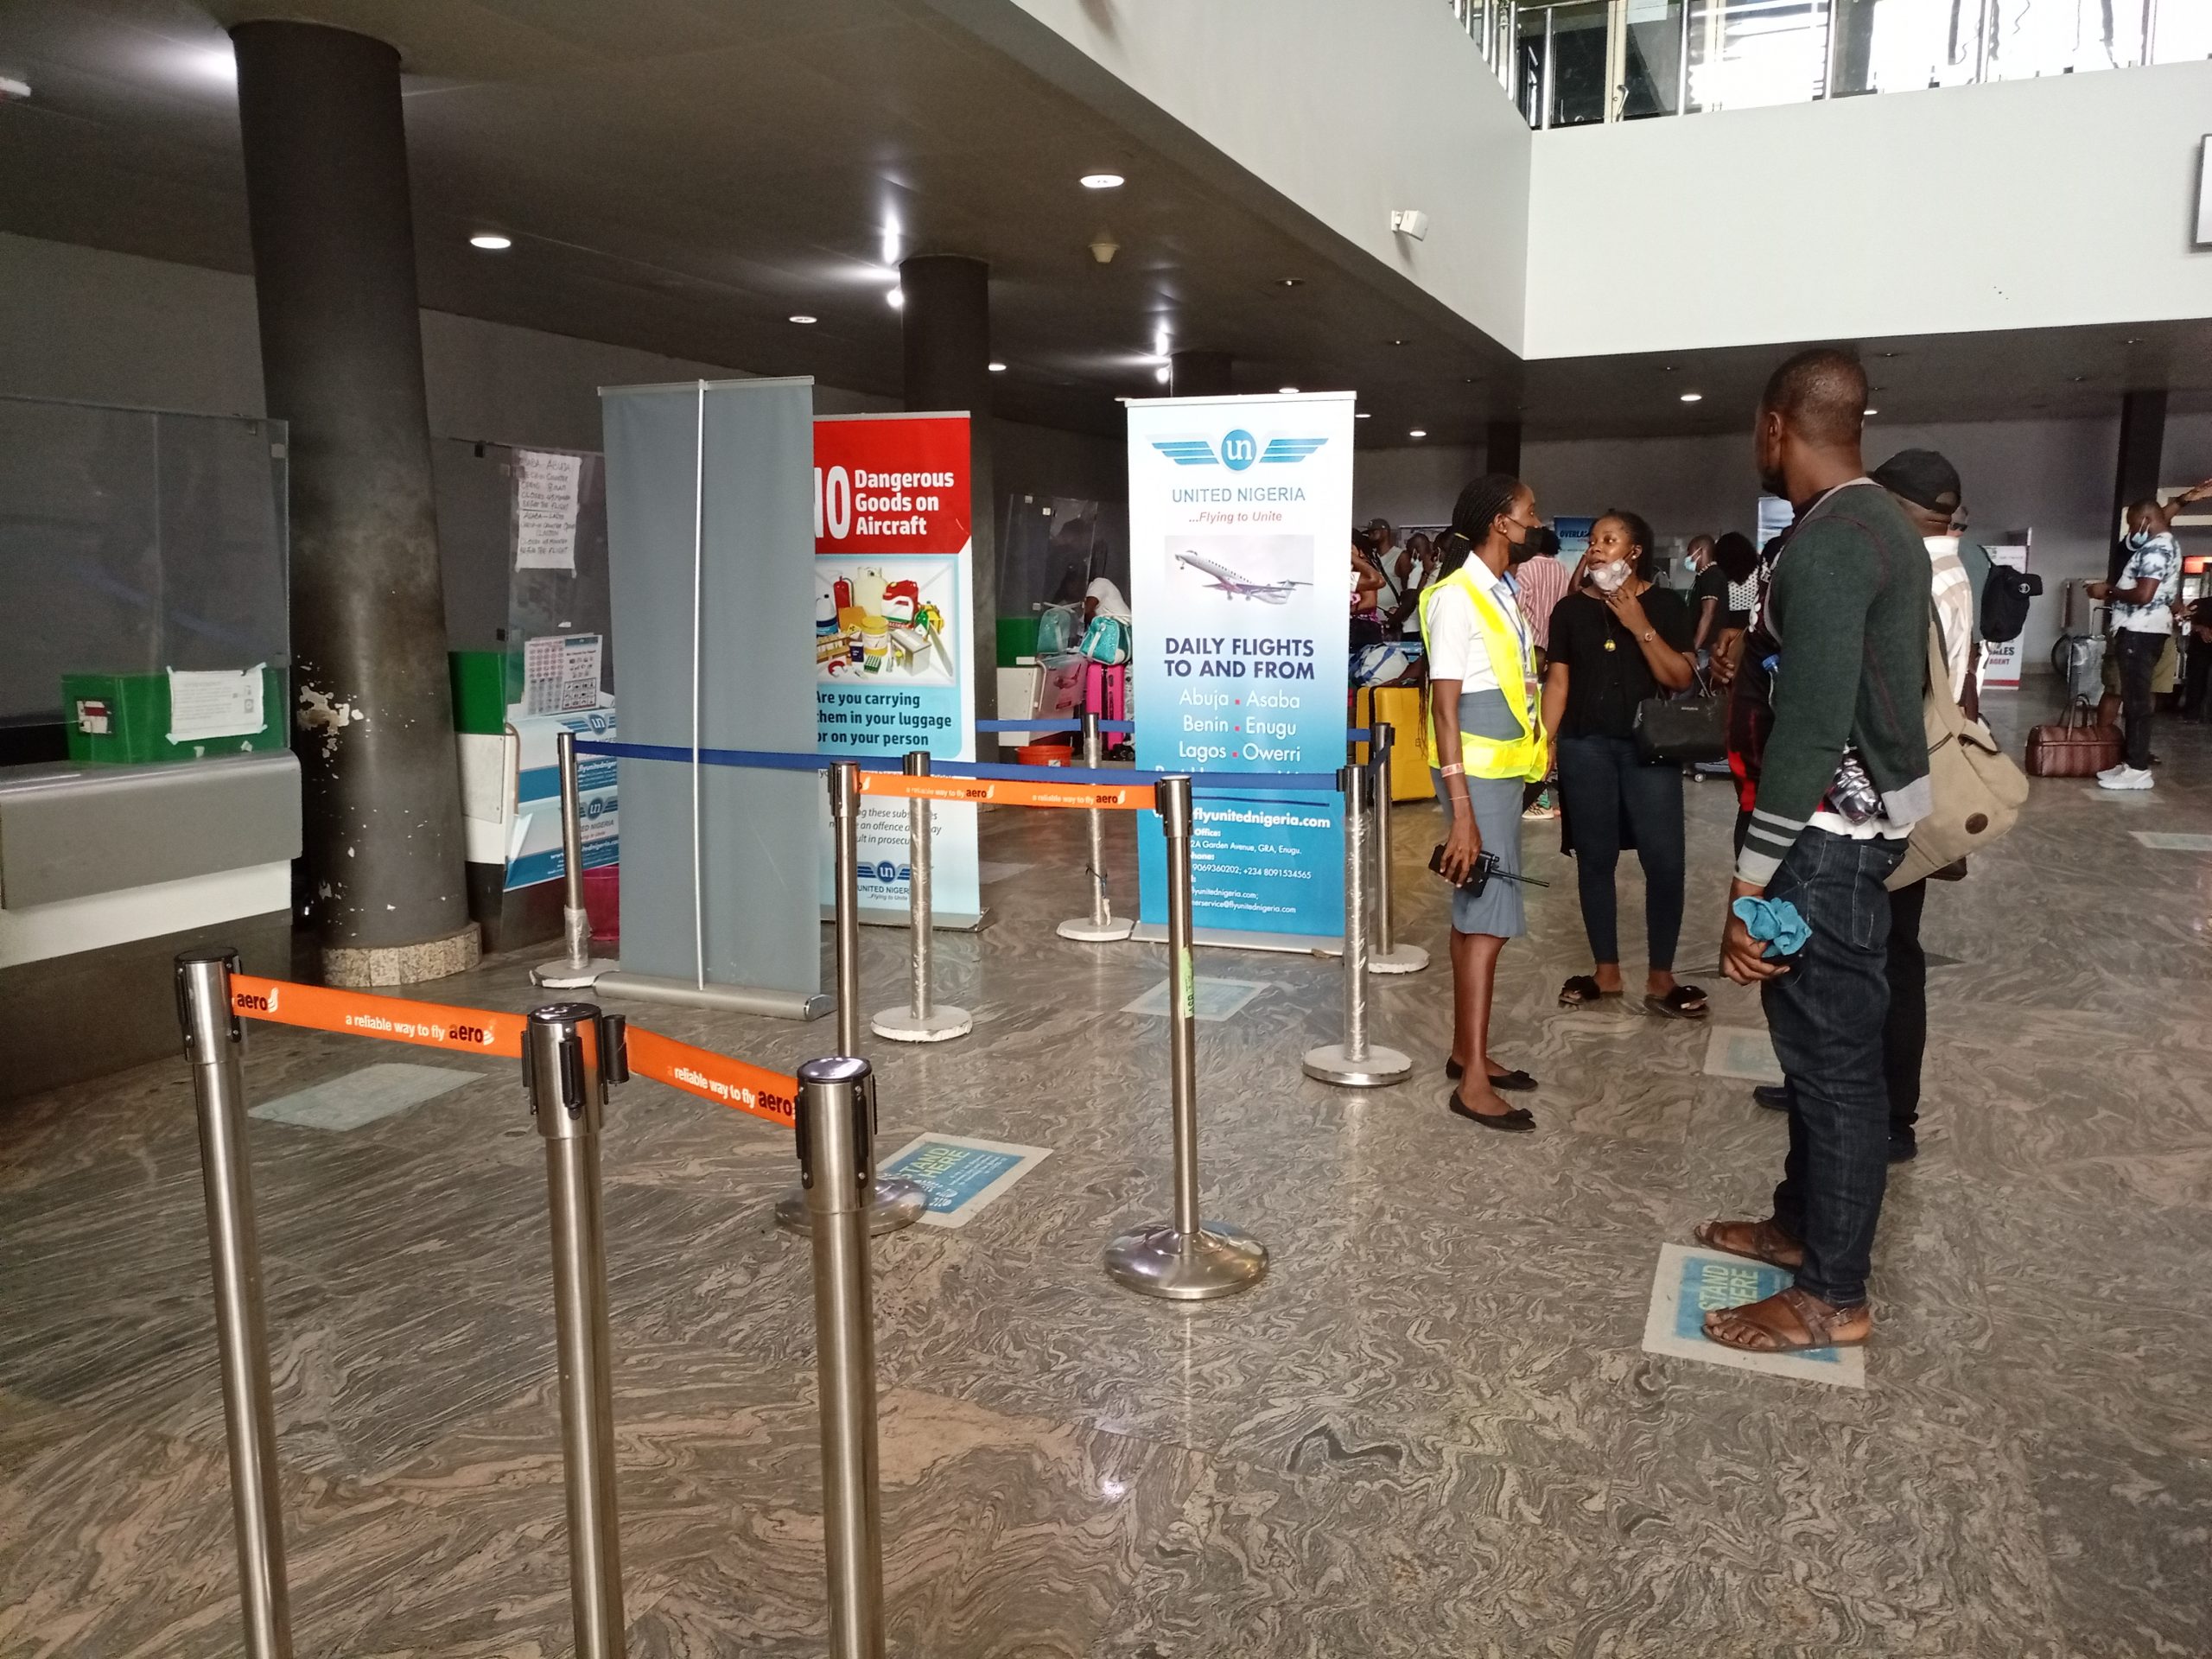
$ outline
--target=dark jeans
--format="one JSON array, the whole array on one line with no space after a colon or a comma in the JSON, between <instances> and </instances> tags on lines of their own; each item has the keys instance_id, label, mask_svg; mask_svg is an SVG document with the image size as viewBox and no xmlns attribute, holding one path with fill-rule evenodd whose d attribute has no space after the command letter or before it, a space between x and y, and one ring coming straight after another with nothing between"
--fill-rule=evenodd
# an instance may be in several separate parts
<instances>
[{"instance_id":1,"label":"dark jeans","mask_svg":"<svg viewBox=\"0 0 2212 1659\"><path fill-rule=\"evenodd\" d=\"M1811 931L1787 972L1764 982L1762 998L1770 1038L1790 1092L1788 1155L1773 1200L1775 1221L1803 1245L1804 1261L1796 1278L1804 1290L1836 1306L1854 1306L1865 1301L1871 1254L1886 1182L1889 1101L1884 1073L1884 1033L1890 998L1885 968L1891 905L1882 883L1904 856L1904 839L1859 841L1808 827L1765 889L1768 899L1793 903Z\"/></svg>"},{"instance_id":2,"label":"dark jeans","mask_svg":"<svg viewBox=\"0 0 2212 1659\"><path fill-rule=\"evenodd\" d=\"M1683 780L1679 764L1643 765L1631 740L1598 736L1564 738L1557 744L1560 801L1572 839L1582 914L1593 958L1598 963L1619 962L1615 874L1621 851L1624 816L1631 829L1645 878L1648 964L1653 970L1671 970L1683 914L1685 876Z\"/></svg>"},{"instance_id":3,"label":"dark jeans","mask_svg":"<svg viewBox=\"0 0 2212 1659\"><path fill-rule=\"evenodd\" d=\"M2146 769L2151 764L2151 728L2153 704L2152 683L2154 671L2165 645L2165 634L2118 628L2112 636L2111 644L2117 655L2121 691L2126 764L2134 769Z\"/></svg>"},{"instance_id":4,"label":"dark jeans","mask_svg":"<svg viewBox=\"0 0 2212 1659\"><path fill-rule=\"evenodd\" d=\"M1919 935L1929 882L1924 880L1889 893L1891 920L1887 938L1886 978L1890 1000L1883 1035L1883 1064L1888 1103L1889 1133L1893 1141L1914 1141L1921 1093L1921 1075L1927 1035L1927 959Z\"/></svg>"},{"instance_id":5,"label":"dark jeans","mask_svg":"<svg viewBox=\"0 0 2212 1659\"><path fill-rule=\"evenodd\" d=\"M2212 643L2191 636L2187 644L2181 713L2185 719L2199 721L2212 720L2212 707L2208 707L2208 690L2212 689Z\"/></svg>"}]
</instances>

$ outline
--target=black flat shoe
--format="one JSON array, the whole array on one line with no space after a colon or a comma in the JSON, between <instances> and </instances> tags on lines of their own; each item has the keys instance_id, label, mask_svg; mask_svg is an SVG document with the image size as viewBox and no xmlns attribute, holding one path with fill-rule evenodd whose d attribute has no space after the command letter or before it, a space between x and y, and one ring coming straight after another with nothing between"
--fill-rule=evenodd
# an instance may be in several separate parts
<instances>
[{"instance_id":1,"label":"black flat shoe","mask_svg":"<svg viewBox=\"0 0 2212 1659\"><path fill-rule=\"evenodd\" d=\"M1787 1085L1757 1085L1752 1091L1752 1097L1756 1104L1764 1109L1778 1111L1787 1111L1791 1104Z\"/></svg>"},{"instance_id":2,"label":"black flat shoe","mask_svg":"<svg viewBox=\"0 0 2212 1659\"><path fill-rule=\"evenodd\" d=\"M1538 1081L1523 1070L1516 1069L1507 1073L1490 1077L1489 1080L1493 1090L1503 1092L1523 1092L1535 1090L1540 1086ZM1448 1080L1455 1082L1461 1080L1465 1074L1464 1069L1458 1062L1447 1059L1444 1071Z\"/></svg>"},{"instance_id":3,"label":"black flat shoe","mask_svg":"<svg viewBox=\"0 0 2212 1659\"><path fill-rule=\"evenodd\" d=\"M1509 1133L1523 1133L1531 1131L1535 1127L1533 1116L1526 1109L1517 1108L1500 1116L1482 1114L1465 1105L1455 1090L1450 1099L1449 1109L1453 1114L1487 1128Z\"/></svg>"}]
</instances>

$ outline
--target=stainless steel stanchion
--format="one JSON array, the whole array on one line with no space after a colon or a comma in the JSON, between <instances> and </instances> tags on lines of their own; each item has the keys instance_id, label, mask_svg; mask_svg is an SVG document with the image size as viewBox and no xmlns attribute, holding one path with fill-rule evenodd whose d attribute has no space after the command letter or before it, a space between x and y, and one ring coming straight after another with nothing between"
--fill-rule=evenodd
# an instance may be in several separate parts
<instances>
[{"instance_id":1,"label":"stainless steel stanchion","mask_svg":"<svg viewBox=\"0 0 2212 1659\"><path fill-rule=\"evenodd\" d=\"M564 730L556 734L563 860L563 922L565 956L534 968L531 976L536 984L550 988L583 988L591 987L601 973L615 971L617 963L593 957L591 928L584 897L584 866L578 766L574 732Z\"/></svg>"},{"instance_id":2,"label":"stainless steel stanchion","mask_svg":"<svg viewBox=\"0 0 2212 1659\"><path fill-rule=\"evenodd\" d=\"M1236 1227L1201 1220L1198 1166L1198 1139L1196 1098L1195 987L1192 969L1192 787L1189 777L1163 778L1156 786L1156 802L1166 840L1171 1074L1173 1132L1174 1214L1173 1220L1147 1224L1111 1241L1103 1253L1106 1271L1118 1284L1143 1294L1178 1300L1205 1300L1230 1295L1255 1285L1266 1273L1268 1257L1265 1247Z\"/></svg>"},{"instance_id":3,"label":"stainless steel stanchion","mask_svg":"<svg viewBox=\"0 0 2212 1659\"><path fill-rule=\"evenodd\" d=\"M1429 965L1429 953L1423 946L1395 941L1393 903L1392 767L1395 733L1389 722L1371 721L1370 752L1374 784L1372 823L1374 850L1374 944L1366 963L1370 974L1395 975L1418 972Z\"/></svg>"},{"instance_id":4,"label":"stainless steel stanchion","mask_svg":"<svg viewBox=\"0 0 2212 1659\"><path fill-rule=\"evenodd\" d=\"M795 1130L812 1247L826 1561L832 1659L880 1659L884 1652L882 1564L876 1392L868 1247L868 1192L874 1163L874 1103L872 1070L864 1059L843 1057L808 1061L799 1068Z\"/></svg>"},{"instance_id":5,"label":"stainless steel stanchion","mask_svg":"<svg viewBox=\"0 0 2212 1659\"><path fill-rule=\"evenodd\" d=\"M1391 1048L1369 1046L1366 1026L1367 931L1365 880L1368 859L1368 816L1366 798L1372 780L1367 767L1349 765L1338 774L1344 798L1344 1038L1342 1043L1313 1048L1304 1056L1303 1071L1307 1077L1344 1086L1373 1087L1402 1082L1411 1074L1410 1056Z\"/></svg>"},{"instance_id":6,"label":"stainless steel stanchion","mask_svg":"<svg viewBox=\"0 0 2212 1659\"><path fill-rule=\"evenodd\" d=\"M1104 811L1096 808L1087 810L1088 876L1091 898L1090 916L1063 921L1055 930L1060 937L1080 942L1102 943L1123 941L1130 937L1136 925L1134 918L1116 919L1111 916L1104 862ZM1105 753L1098 715L1093 711L1082 715L1082 737L1084 766L1094 769L1102 766Z\"/></svg>"},{"instance_id":7,"label":"stainless steel stanchion","mask_svg":"<svg viewBox=\"0 0 2212 1659\"><path fill-rule=\"evenodd\" d=\"M933 804L926 799L910 799L910 1006L884 1010L872 1018L870 1029L879 1037L897 1042L932 1043L960 1037L972 1031L975 1019L967 1009L934 1002L931 983L932 927L931 878ZM918 751L906 755L902 768L908 776L931 775L931 755Z\"/></svg>"},{"instance_id":8,"label":"stainless steel stanchion","mask_svg":"<svg viewBox=\"0 0 2212 1659\"><path fill-rule=\"evenodd\" d=\"M259 1258L245 1132L241 1026L232 1007L230 981L238 959L234 950L188 952L176 958L179 1011L194 1086L207 1219L244 1629L244 1651L250 1659L289 1659L291 1652L282 1516Z\"/></svg>"},{"instance_id":9,"label":"stainless steel stanchion","mask_svg":"<svg viewBox=\"0 0 2212 1659\"><path fill-rule=\"evenodd\" d=\"M839 1054L855 1058L859 1042L859 939L857 874L858 860L859 772L855 763L837 760L827 768L835 845L835 892L834 942ZM926 1209L927 1194L918 1185L893 1178L877 1179L870 1165L865 1203L870 1234L879 1235L903 1229L917 1221ZM805 1231L810 1224L804 1191L795 1188L779 1200L775 1212L776 1224L790 1231Z\"/></svg>"}]
</instances>

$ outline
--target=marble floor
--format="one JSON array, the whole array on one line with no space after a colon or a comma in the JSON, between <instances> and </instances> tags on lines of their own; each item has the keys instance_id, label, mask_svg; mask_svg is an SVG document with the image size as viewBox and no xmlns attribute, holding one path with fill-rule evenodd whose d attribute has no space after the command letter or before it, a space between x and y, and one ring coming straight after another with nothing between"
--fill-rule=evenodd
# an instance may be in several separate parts
<instances>
[{"instance_id":1,"label":"marble floor","mask_svg":"<svg viewBox=\"0 0 2212 1659\"><path fill-rule=\"evenodd\" d=\"M1274 1270L1250 1295L1189 1309L1134 1299L1103 1277L1102 1243L1166 1205L1168 1112L1162 1022L1121 1010L1162 976L1158 947L1072 945L1051 932L1079 904L1079 823L1063 815L987 813L989 929L939 943L943 995L979 1016L964 1042L876 1052L889 1145L924 1128L1051 1147L1052 1154L963 1231L913 1229L876 1249L885 1528L893 1651L904 1656L2139 1656L2212 1654L2212 1301L2200 1265L2212 1257L2212 855L2145 849L2133 832L2212 830L2212 741L2168 722L2155 792L2103 797L2082 781L2038 782L2020 829L1928 907L1933 1020L1923 1156L1896 1176L1876 1258L1878 1326L1863 1391L1724 1370L1640 1347L1657 1251L1706 1215L1756 1210L1779 1164L1783 1124L1704 1067L1707 1029L1554 1005L1560 979L1585 964L1570 871L1547 826L1529 826L1535 933L1504 957L1498 1051L1543 1078L1534 1136L1484 1135L1443 1110L1447 984L1441 969L1374 984L1374 1032L1418 1057L1414 1083L1359 1094L1303 1080L1300 1051L1338 1036L1338 969L1312 957L1201 953L1201 970L1264 985L1233 1018L1198 1027L1207 1208L1268 1242ZM296 1643L302 1656L560 1655L570 1648L542 1156L509 1064L352 1130L253 1122ZM181 1064L162 1064L0 1109L0 1655L193 1659L239 1649L192 1102ZM788 1141L757 1121L639 1083L619 1092L604 1143L629 1651L635 1656L819 1655L825 1636L807 1252L767 1219L794 1166ZM467 1069L459 1058L263 1026L245 1059L256 1102L395 1058ZM826 1027L632 1007L672 1034L785 1069L830 1046ZM1713 963L1732 804L1712 782L1691 790L1693 893L1685 967ZM1398 817L1402 932L1440 950L1433 808ZM525 957L419 992L465 1005L526 1007ZM904 936L866 931L868 1007L896 998ZM1756 1001L1708 975L1719 1022L1756 1028ZM1134 823L1118 823L1114 866L1129 870ZM2039 709L1998 708L2013 735Z\"/></svg>"}]
</instances>

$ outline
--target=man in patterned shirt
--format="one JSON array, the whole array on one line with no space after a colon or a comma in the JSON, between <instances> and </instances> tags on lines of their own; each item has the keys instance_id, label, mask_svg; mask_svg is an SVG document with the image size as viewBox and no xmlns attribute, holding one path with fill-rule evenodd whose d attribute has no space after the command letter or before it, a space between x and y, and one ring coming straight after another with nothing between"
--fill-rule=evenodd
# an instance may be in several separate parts
<instances>
[{"instance_id":1,"label":"man in patterned shirt","mask_svg":"<svg viewBox=\"0 0 2212 1659\"><path fill-rule=\"evenodd\" d=\"M2116 581L2090 582L2086 590L2092 600L2107 601L2111 633L2109 648L2117 658L2126 737L2124 760L2098 775L2099 786L2119 791L2152 788L2151 731L2154 696L2152 683L2159 658L2174 632L2174 603L2178 593L2181 556L2170 528L2171 511L2212 492L2212 486L2200 485L2166 505L2152 499L2137 501L2128 508L2127 557Z\"/></svg>"}]
</instances>

